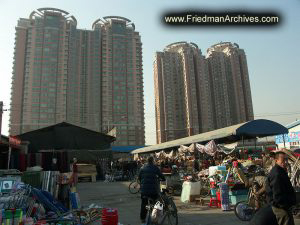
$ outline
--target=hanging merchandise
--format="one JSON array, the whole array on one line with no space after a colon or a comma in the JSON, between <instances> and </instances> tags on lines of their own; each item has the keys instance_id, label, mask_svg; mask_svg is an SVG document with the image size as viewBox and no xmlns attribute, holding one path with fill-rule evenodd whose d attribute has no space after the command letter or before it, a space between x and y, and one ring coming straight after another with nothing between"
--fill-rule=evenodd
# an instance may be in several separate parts
<instances>
[{"instance_id":1,"label":"hanging merchandise","mask_svg":"<svg viewBox=\"0 0 300 225\"><path fill-rule=\"evenodd\" d=\"M42 174L42 190L50 192L56 199L58 196L59 183L59 179L60 173L57 171L43 171Z\"/></svg>"},{"instance_id":2,"label":"hanging merchandise","mask_svg":"<svg viewBox=\"0 0 300 225\"><path fill-rule=\"evenodd\" d=\"M167 154L168 153L165 153L165 157L169 159L173 159L177 156L176 155L175 151L172 150L172 151Z\"/></svg>"},{"instance_id":3,"label":"hanging merchandise","mask_svg":"<svg viewBox=\"0 0 300 225\"><path fill-rule=\"evenodd\" d=\"M221 152L226 153L224 154L228 155L232 153L237 149L238 143L239 142L234 142L236 143L228 144L218 144L218 151Z\"/></svg>"},{"instance_id":4,"label":"hanging merchandise","mask_svg":"<svg viewBox=\"0 0 300 225\"><path fill-rule=\"evenodd\" d=\"M166 157L166 153L163 151L159 151L161 152L155 153L155 157L158 159L165 159Z\"/></svg>"},{"instance_id":5,"label":"hanging merchandise","mask_svg":"<svg viewBox=\"0 0 300 225\"><path fill-rule=\"evenodd\" d=\"M183 155L187 153L194 153L195 151L195 145L194 143L192 144L188 147L187 146L181 145L180 146L178 149L178 153L181 155Z\"/></svg>"},{"instance_id":6,"label":"hanging merchandise","mask_svg":"<svg viewBox=\"0 0 300 225\"><path fill-rule=\"evenodd\" d=\"M211 156L215 156L216 153L218 149L214 141L212 139L211 141L206 144L207 145L196 144L196 149L201 153L205 153Z\"/></svg>"}]
</instances>

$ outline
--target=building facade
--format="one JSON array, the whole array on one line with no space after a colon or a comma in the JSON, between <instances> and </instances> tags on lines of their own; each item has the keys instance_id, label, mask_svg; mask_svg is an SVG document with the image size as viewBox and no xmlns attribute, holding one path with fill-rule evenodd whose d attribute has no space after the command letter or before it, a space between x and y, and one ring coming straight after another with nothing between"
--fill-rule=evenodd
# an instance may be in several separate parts
<instances>
[{"instance_id":1,"label":"building facade","mask_svg":"<svg viewBox=\"0 0 300 225\"><path fill-rule=\"evenodd\" d=\"M135 25L129 20L122 17L105 17L94 22L92 30L78 29L75 17L63 10L51 8L41 8L32 12L28 19L20 19L16 28L16 34L11 99L10 130L11 135L19 134L64 121L83 127L97 131L104 132L116 128L117 145L145 145L144 124L143 80L142 59L142 45L139 33L135 31Z\"/></svg>"},{"instance_id":2,"label":"building facade","mask_svg":"<svg viewBox=\"0 0 300 225\"><path fill-rule=\"evenodd\" d=\"M177 42L167 46L163 52L157 52L155 56L154 65L155 98L156 118L156 127L157 143L160 143L232 125L251 120L253 120L253 109L246 57L245 52L235 44L227 42L217 44L208 49L206 57L202 55L201 51L195 43Z\"/></svg>"},{"instance_id":3,"label":"building facade","mask_svg":"<svg viewBox=\"0 0 300 225\"><path fill-rule=\"evenodd\" d=\"M177 42L167 46L163 52L157 52L155 56L154 67L155 95L156 121L156 125L157 143L160 143L200 133L212 129L211 117L212 109L210 103L210 87L208 82L207 67L205 59L197 45L193 43L181 42Z\"/></svg>"},{"instance_id":4,"label":"building facade","mask_svg":"<svg viewBox=\"0 0 300 225\"><path fill-rule=\"evenodd\" d=\"M280 135L276 135L275 138L275 142L278 146L279 150L280 148L295 149L300 148L300 120L297 120L285 126L288 128L289 132L288 134Z\"/></svg>"},{"instance_id":5,"label":"building facade","mask_svg":"<svg viewBox=\"0 0 300 225\"><path fill-rule=\"evenodd\" d=\"M212 47L207 50L206 60L208 65L210 81L213 88L212 95L213 108L214 128L216 129L240 123L254 119L251 92L246 56L244 50L239 48L238 44L233 44L229 42L222 42L212 46Z\"/></svg>"}]
</instances>

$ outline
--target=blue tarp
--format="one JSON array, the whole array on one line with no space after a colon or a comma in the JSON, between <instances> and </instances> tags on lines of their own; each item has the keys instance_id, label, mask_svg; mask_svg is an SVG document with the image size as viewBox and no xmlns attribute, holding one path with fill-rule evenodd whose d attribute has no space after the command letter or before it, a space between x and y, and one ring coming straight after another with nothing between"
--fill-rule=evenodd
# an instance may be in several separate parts
<instances>
[{"instance_id":1,"label":"blue tarp","mask_svg":"<svg viewBox=\"0 0 300 225\"><path fill-rule=\"evenodd\" d=\"M128 153L132 151L137 149L147 147L145 146L112 146L111 149L112 147L112 152L115 152Z\"/></svg>"}]
</instances>

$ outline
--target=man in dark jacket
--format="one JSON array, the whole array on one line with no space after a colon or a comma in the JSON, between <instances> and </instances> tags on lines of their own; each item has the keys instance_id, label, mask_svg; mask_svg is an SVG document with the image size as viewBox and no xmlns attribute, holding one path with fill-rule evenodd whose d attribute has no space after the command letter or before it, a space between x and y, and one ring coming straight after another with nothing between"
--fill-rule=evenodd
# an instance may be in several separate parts
<instances>
[{"instance_id":1,"label":"man in dark jacket","mask_svg":"<svg viewBox=\"0 0 300 225\"><path fill-rule=\"evenodd\" d=\"M145 222L147 212L146 207L148 203L148 199L157 199L159 196L160 189L159 185L160 180L165 181L165 178L158 167L154 164L154 160L153 156L148 158L148 163L143 166L140 170L138 178L140 182L141 186L141 205L140 218L143 224Z\"/></svg>"},{"instance_id":2,"label":"man in dark jacket","mask_svg":"<svg viewBox=\"0 0 300 225\"><path fill-rule=\"evenodd\" d=\"M287 173L285 169L286 167L286 163L287 159L285 153L280 151L276 152L275 159L276 164L271 170L267 179L266 186L266 193L268 202L272 207L272 209L276 217L277 221L279 225L294 225L294 221L293 216L290 209L296 202L296 196L293 188Z\"/></svg>"}]
</instances>

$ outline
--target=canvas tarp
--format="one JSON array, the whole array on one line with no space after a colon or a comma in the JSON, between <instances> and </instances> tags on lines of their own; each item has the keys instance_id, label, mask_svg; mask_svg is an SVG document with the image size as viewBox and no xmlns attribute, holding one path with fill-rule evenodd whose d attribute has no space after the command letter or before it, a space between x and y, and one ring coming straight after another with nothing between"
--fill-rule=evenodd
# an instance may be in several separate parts
<instances>
[{"instance_id":1,"label":"canvas tarp","mask_svg":"<svg viewBox=\"0 0 300 225\"><path fill-rule=\"evenodd\" d=\"M133 154L141 154L153 152L161 150L168 149L177 148L182 145L190 145L196 143L204 144L213 139L217 144L224 143L230 143L238 141L244 139L252 139L258 137L262 137L271 136L288 133L288 129L280 124L270 120L259 119L255 120L215 130L175 140L170 141L155 145L137 149L131 152Z\"/></svg>"}]
</instances>

